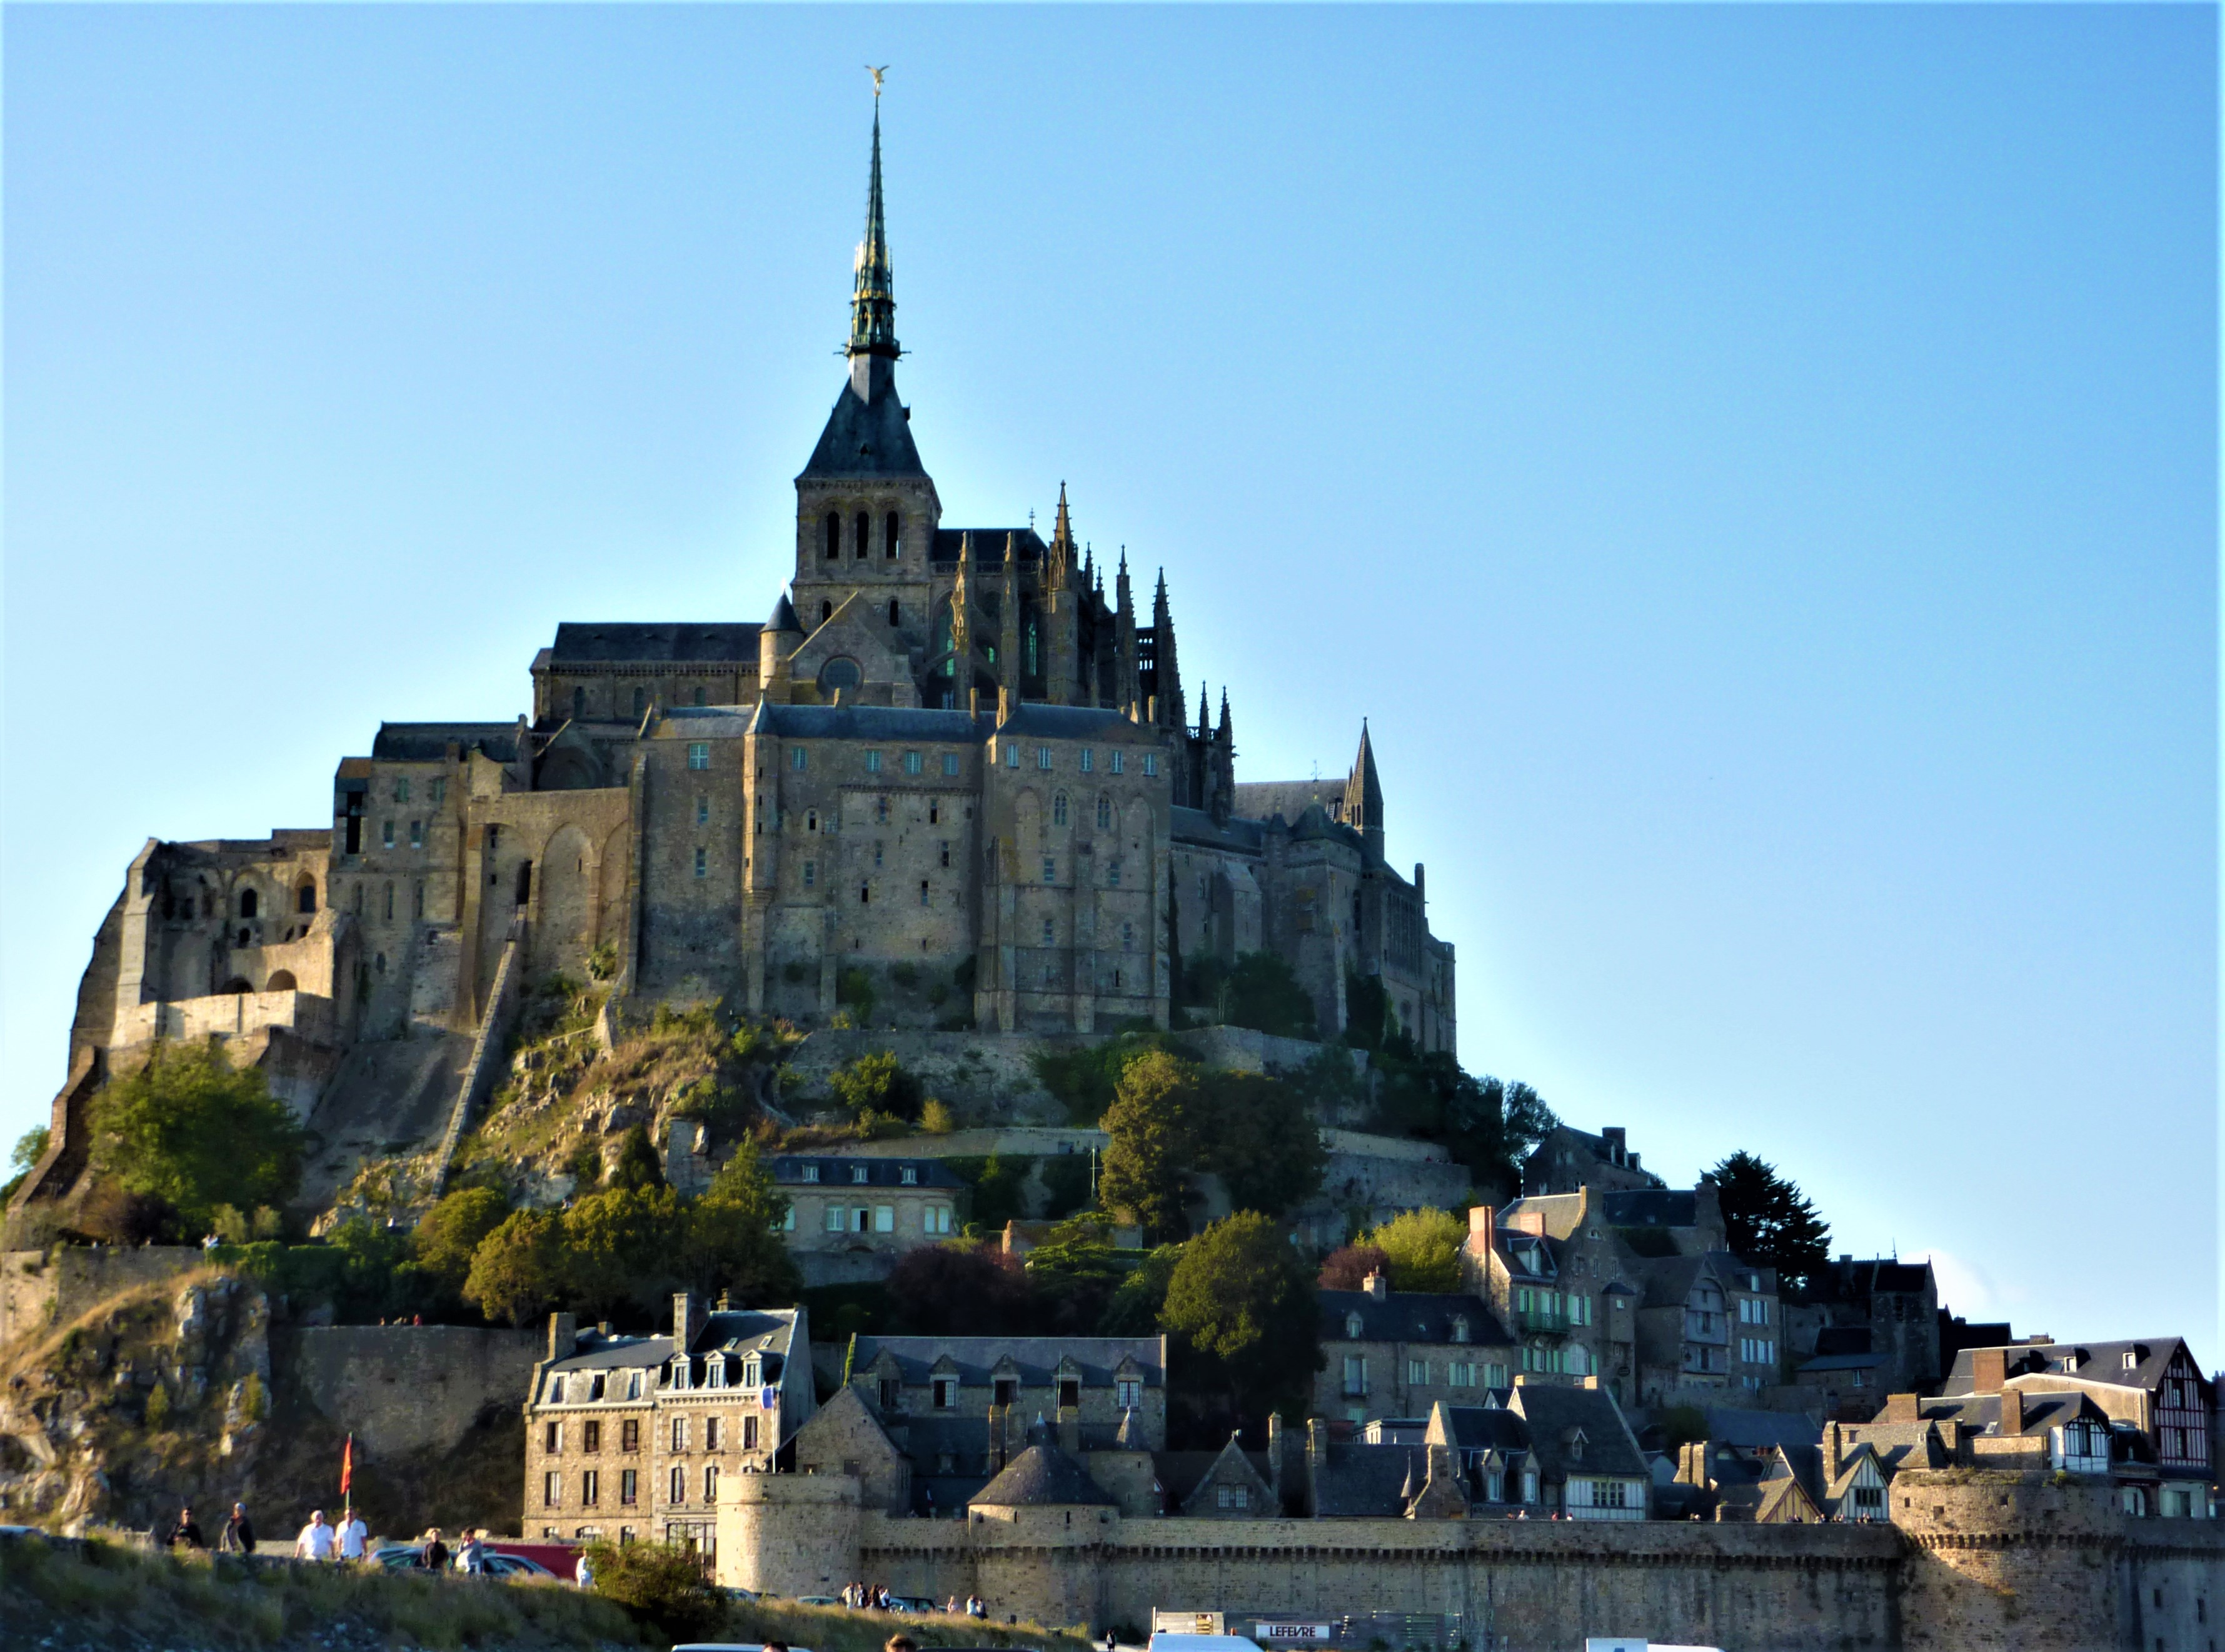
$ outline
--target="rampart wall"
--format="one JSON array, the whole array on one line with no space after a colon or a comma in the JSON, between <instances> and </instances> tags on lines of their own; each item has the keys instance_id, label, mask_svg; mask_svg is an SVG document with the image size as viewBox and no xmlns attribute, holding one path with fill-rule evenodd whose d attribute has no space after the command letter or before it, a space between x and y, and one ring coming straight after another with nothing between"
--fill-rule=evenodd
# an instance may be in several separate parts
<instances>
[{"instance_id":1,"label":"rampart wall","mask_svg":"<svg viewBox=\"0 0 2225 1652\"><path fill-rule=\"evenodd\" d=\"M66 1246L46 1250L10 1251L0 1257L0 1345L69 1321L111 1296L193 1269L203 1261L198 1248L186 1246L127 1248Z\"/></svg>"},{"instance_id":2,"label":"rampart wall","mask_svg":"<svg viewBox=\"0 0 2225 1652\"><path fill-rule=\"evenodd\" d=\"M290 1393L339 1427L353 1433L365 1453L387 1459L420 1450L453 1448L491 1405L515 1411L526 1398L533 1364L543 1351L535 1332L452 1326L390 1326L291 1328L271 1332L273 1367L283 1372Z\"/></svg>"}]
</instances>

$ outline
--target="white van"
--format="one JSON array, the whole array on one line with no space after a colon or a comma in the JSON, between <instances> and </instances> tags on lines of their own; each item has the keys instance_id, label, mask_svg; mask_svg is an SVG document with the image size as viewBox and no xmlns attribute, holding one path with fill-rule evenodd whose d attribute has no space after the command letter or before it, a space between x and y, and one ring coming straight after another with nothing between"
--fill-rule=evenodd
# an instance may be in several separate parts
<instances>
[{"instance_id":1,"label":"white van","mask_svg":"<svg viewBox=\"0 0 2225 1652\"><path fill-rule=\"evenodd\" d=\"M1149 1643L1149 1652L1262 1652L1257 1643L1246 1636L1228 1635L1210 1635L1163 1631L1155 1631Z\"/></svg>"}]
</instances>

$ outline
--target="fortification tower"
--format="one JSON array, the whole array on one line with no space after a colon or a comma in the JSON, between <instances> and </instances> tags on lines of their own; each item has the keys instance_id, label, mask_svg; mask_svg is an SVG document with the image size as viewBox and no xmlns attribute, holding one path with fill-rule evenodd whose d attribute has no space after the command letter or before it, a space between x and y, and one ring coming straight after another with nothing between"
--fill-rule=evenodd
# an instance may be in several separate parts
<instances>
[{"instance_id":1,"label":"fortification tower","mask_svg":"<svg viewBox=\"0 0 2225 1652\"><path fill-rule=\"evenodd\" d=\"M733 1474L722 1480L718 1529L717 1574L719 1584L790 1598L833 1593L860 1574L860 1480L851 1473Z\"/></svg>"}]
</instances>

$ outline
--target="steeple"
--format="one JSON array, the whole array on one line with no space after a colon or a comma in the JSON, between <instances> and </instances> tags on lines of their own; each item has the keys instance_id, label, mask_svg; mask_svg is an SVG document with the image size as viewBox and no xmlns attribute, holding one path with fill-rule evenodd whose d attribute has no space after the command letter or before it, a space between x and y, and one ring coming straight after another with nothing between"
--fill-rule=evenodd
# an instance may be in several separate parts
<instances>
[{"instance_id":1,"label":"steeple","mask_svg":"<svg viewBox=\"0 0 2225 1652\"><path fill-rule=\"evenodd\" d=\"M1186 722L1186 705L1181 683L1175 632L1163 566L1158 572L1153 604L1153 693L1157 696L1157 720L1162 727L1182 729Z\"/></svg>"},{"instance_id":2,"label":"steeple","mask_svg":"<svg viewBox=\"0 0 2225 1652\"><path fill-rule=\"evenodd\" d=\"M1384 841L1384 800L1365 718L1359 750L1346 785L1344 801L1344 823L1361 832L1366 848L1378 858L1382 855Z\"/></svg>"},{"instance_id":3,"label":"steeple","mask_svg":"<svg viewBox=\"0 0 2225 1652\"><path fill-rule=\"evenodd\" d=\"M1001 592L1000 636L997 664L1001 701L1000 718L1017 707L1022 699L1022 669L1019 604L1020 598L1017 581L1017 549L1014 533L1006 533Z\"/></svg>"},{"instance_id":4,"label":"steeple","mask_svg":"<svg viewBox=\"0 0 2225 1652\"><path fill-rule=\"evenodd\" d=\"M862 398L870 399L872 374L868 364L875 360L893 362L901 353L893 326L892 277L885 227L878 108L880 92L876 84L866 230L857 253L849 339L846 353L851 358L853 384Z\"/></svg>"},{"instance_id":5,"label":"steeple","mask_svg":"<svg viewBox=\"0 0 2225 1652\"><path fill-rule=\"evenodd\" d=\"M1137 630L1132 586L1123 545L1116 577L1116 620L1115 638L1116 702L1119 709L1132 720L1142 721L1140 676L1137 650Z\"/></svg>"},{"instance_id":6,"label":"steeple","mask_svg":"<svg viewBox=\"0 0 2225 1652\"><path fill-rule=\"evenodd\" d=\"M1065 482L1062 481L1053 533L1048 549L1044 578L1046 588L1062 591L1068 585L1074 564L1074 545Z\"/></svg>"}]
</instances>

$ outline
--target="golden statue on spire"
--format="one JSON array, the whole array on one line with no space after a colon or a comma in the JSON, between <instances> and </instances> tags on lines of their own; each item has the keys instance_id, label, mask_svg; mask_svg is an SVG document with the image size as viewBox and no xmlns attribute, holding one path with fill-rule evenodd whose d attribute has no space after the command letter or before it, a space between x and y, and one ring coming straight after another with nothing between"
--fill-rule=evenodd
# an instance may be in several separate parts
<instances>
[{"instance_id":1,"label":"golden statue on spire","mask_svg":"<svg viewBox=\"0 0 2225 1652\"><path fill-rule=\"evenodd\" d=\"M885 65L876 66L868 64L865 66L872 79L874 94L877 99L881 95L884 73L890 66Z\"/></svg>"}]
</instances>

